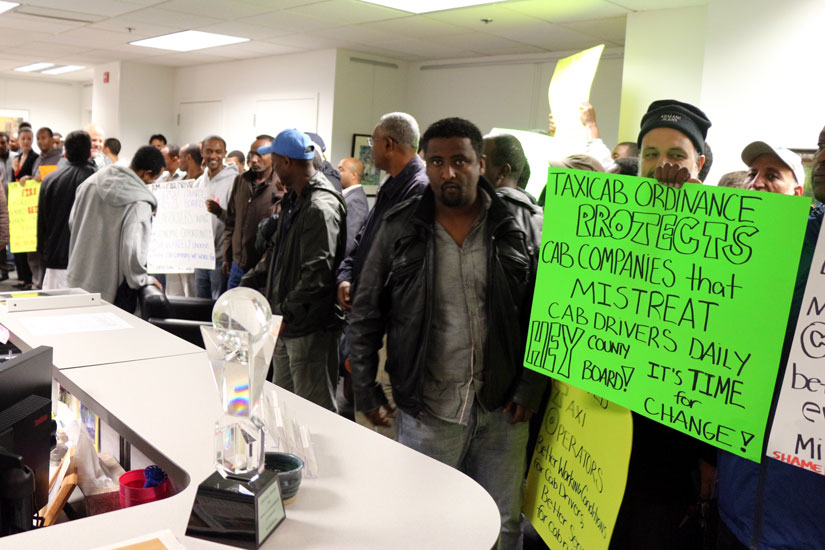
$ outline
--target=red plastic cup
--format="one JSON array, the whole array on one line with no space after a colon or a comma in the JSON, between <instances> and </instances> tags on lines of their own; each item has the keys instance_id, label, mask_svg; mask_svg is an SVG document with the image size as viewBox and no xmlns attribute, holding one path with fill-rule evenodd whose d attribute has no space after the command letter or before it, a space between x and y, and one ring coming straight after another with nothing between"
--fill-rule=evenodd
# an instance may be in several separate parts
<instances>
[{"instance_id":1,"label":"red plastic cup","mask_svg":"<svg viewBox=\"0 0 825 550\"><path fill-rule=\"evenodd\" d=\"M138 505L162 499L167 496L168 484L168 480L158 486L149 488L143 488L145 482L144 469L128 471L119 477L119 483L120 487L119 492L121 507L124 508Z\"/></svg>"}]
</instances>

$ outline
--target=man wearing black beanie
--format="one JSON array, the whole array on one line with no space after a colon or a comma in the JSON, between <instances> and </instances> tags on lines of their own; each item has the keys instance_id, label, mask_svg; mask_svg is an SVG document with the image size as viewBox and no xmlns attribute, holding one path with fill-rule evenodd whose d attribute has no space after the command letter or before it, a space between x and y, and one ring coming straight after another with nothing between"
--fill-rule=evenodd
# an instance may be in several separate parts
<instances>
[{"instance_id":1,"label":"man wearing black beanie","mask_svg":"<svg viewBox=\"0 0 825 550\"><path fill-rule=\"evenodd\" d=\"M692 105L675 100L660 100L652 102L641 122L641 127L637 142L640 150L640 176L654 178L662 183L679 187L686 182L701 183L697 176L705 162L704 147L707 132L711 124L704 112Z\"/></svg>"},{"instance_id":2,"label":"man wearing black beanie","mask_svg":"<svg viewBox=\"0 0 825 550\"><path fill-rule=\"evenodd\" d=\"M690 550L701 547L700 504L709 498L715 478L715 449L709 445L638 414L633 413L633 440L626 489L610 545L611 550L657 549ZM674 100L660 100L652 103L642 119L638 142L640 153L640 175L679 188L686 182L700 183L698 174L705 162L704 141L711 123L701 110L692 105Z\"/></svg>"}]
</instances>

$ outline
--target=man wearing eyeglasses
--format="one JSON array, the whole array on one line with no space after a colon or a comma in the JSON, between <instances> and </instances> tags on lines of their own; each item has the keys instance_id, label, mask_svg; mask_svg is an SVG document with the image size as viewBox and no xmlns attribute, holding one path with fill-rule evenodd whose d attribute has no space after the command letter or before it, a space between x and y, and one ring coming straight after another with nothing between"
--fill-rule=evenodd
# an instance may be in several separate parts
<instances>
[{"instance_id":1,"label":"man wearing eyeglasses","mask_svg":"<svg viewBox=\"0 0 825 550\"><path fill-rule=\"evenodd\" d=\"M376 201L356 239L355 247L342 263L338 271L338 304L346 311L351 310L352 299L357 291L359 277L368 253L381 225L384 215L396 205L423 192L429 184L424 163L417 155L420 132L417 121L410 114L395 112L382 115L369 140L376 168L386 171L390 176L381 185ZM356 420L371 427L391 428L392 405L388 405L386 411L376 411L367 423L360 413L356 413ZM385 382L385 393L389 394L388 380L381 369L378 376ZM382 432L391 437L394 433L390 430ZM344 344L344 357L348 347Z\"/></svg>"}]
</instances>

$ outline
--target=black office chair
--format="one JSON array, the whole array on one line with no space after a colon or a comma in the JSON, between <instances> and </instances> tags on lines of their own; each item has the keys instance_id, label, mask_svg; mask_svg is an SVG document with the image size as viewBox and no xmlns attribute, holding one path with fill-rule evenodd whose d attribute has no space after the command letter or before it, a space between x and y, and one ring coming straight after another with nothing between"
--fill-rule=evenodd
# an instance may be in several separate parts
<instances>
[{"instance_id":1,"label":"black office chair","mask_svg":"<svg viewBox=\"0 0 825 550\"><path fill-rule=\"evenodd\" d=\"M212 326L211 315L215 300L203 298L168 296L152 284L142 288L139 294L139 309L142 319L203 349L204 345L200 330L200 326Z\"/></svg>"}]
</instances>

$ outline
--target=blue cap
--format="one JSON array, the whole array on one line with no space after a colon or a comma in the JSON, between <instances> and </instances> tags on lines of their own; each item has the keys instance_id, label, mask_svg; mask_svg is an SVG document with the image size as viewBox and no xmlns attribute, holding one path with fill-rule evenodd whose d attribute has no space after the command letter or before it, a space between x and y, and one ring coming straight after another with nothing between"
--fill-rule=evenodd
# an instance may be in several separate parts
<instances>
[{"instance_id":1,"label":"blue cap","mask_svg":"<svg viewBox=\"0 0 825 550\"><path fill-rule=\"evenodd\" d=\"M280 132L271 144L260 147L257 151L260 154L267 154L274 153L287 158L309 160L314 159L315 155L315 147L310 137L296 129L291 129Z\"/></svg>"}]
</instances>

